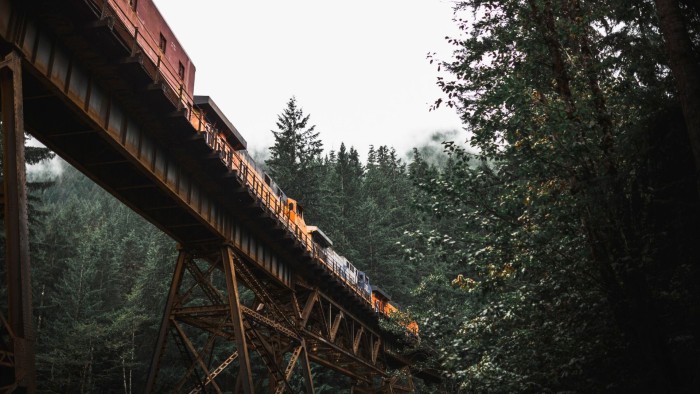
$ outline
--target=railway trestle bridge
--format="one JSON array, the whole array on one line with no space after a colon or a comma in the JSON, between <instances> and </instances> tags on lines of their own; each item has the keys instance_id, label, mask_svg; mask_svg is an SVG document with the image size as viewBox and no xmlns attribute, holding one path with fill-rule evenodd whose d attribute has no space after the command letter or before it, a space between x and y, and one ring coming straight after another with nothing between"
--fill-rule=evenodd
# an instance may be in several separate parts
<instances>
[{"instance_id":1,"label":"railway trestle bridge","mask_svg":"<svg viewBox=\"0 0 700 394\"><path fill-rule=\"evenodd\" d=\"M178 255L147 382L146 392L259 392L261 379L268 379L270 393L294 392L292 377L296 373L307 394L315 392L310 362L351 377L354 393L413 392L412 375L434 379L434 374L415 369L413 363L392 350L402 339L380 330L377 315L357 291L344 285L291 230L289 223L271 206L259 181L241 168L225 164L207 134L197 131L191 118L199 107L218 112L209 97L195 97L192 109L182 106L183 91L162 75L165 66L142 51L147 39L137 26L123 25L108 6L115 0L0 0L0 80L3 141L3 195L6 247L8 314L1 317L0 390L32 393L36 390L24 159L24 135L26 131L154 225L178 242ZM175 356L182 367L179 381L173 388L159 385L159 370ZM221 382L226 370L237 369L235 382ZM214 349L229 356L214 365L210 362ZM253 376L262 369L266 376Z\"/></svg>"}]
</instances>

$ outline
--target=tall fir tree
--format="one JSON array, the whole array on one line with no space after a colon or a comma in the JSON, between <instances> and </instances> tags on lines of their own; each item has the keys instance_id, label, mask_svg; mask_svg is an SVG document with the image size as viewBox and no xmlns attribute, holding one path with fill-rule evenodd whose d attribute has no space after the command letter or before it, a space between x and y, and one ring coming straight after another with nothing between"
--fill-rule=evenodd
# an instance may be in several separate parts
<instances>
[{"instance_id":1,"label":"tall fir tree","mask_svg":"<svg viewBox=\"0 0 700 394\"><path fill-rule=\"evenodd\" d=\"M335 212L327 212L336 218L336 222L331 231L333 235L334 245L337 250L351 261L360 261L360 256L353 241L362 237L366 233L361 225L359 208L364 200L362 192L362 183L364 179L364 170L360 161L358 152L352 147L348 150L343 142L337 154L337 158L330 170L330 177L336 200Z\"/></svg>"},{"instance_id":2,"label":"tall fir tree","mask_svg":"<svg viewBox=\"0 0 700 394\"><path fill-rule=\"evenodd\" d=\"M360 223L355 227L363 232L353 237L358 253L358 266L367 271L373 283L381 286L399 299L407 299L410 291L416 283L416 266L404 264L399 242L412 220L412 216L408 205L411 193L411 185L406 172L406 166L397 156L395 150L383 145L375 149L372 145L369 150L365 173L361 189L362 197L357 200L356 220Z\"/></svg>"},{"instance_id":3,"label":"tall fir tree","mask_svg":"<svg viewBox=\"0 0 700 394\"><path fill-rule=\"evenodd\" d=\"M298 105L294 96L287 103L286 107L279 116L276 123L278 130L272 132L275 138L275 143L270 149L270 156L265 162L268 167L273 178L282 188L288 196L297 200L305 207L313 207L319 204L322 175L320 170L322 163L321 154L323 150L322 142L319 138L319 133L315 131L315 125L309 125L310 115L305 115L302 109ZM314 217L313 208L306 212L312 218Z\"/></svg>"},{"instance_id":4,"label":"tall fir tree","mask_svg":"<svg viewBox=\"0 0 700 394\"><path fill-rule=\"evenodd\" d=\"M126 393L137 391L143 384L157 330L174 259L174 242L71 167L67 167L57 179L55 186L41 192L40 208L46 212L46 219L33 233L34 244L44 245L33 257L33 282L37 320L37 368L41 390L48 392L94 392L119 389Z\"/></svg>"}]
</instances>

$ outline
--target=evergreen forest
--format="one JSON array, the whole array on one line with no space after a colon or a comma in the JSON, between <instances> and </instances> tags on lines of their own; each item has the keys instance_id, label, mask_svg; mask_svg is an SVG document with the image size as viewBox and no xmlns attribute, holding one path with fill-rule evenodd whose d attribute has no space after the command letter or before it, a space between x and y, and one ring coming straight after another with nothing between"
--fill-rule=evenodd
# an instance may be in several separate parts
<instances>
[{"instance_id":1,"label":"evergreen forest","mask_svg":"<svg viewBox=\"0 0 700 394\"><path fill-rule=\"evenodd\" d=\"M442 383L433 386L416 381L418 393L700 393L700 0L467 0L454 2L454 21L462 34L447 38L455 50L449 59L428 56L443 94L432 106L453 108L461 117L464 129L454 133L435 133L431 138L442 145L416 146L411 152L398 152L390 146L372 146L362 151L343 144L336 151L324 150L323 133L297 99L291 98L275 120L273 147L258 161L287 194L304 205L306 223L319 226L333 241L335 249L394 297L420 326L420 345L432 353L428 363L442 371ZM176 244L64 162L60 170L34 169L29 176L33 294L40 392L139 392L144 385L176 256ZM340 377L319 371L315 388L320 393L345 392ZM52 155L40 148L31 148L26 157L34 164Z\"/></svg>"}]
</instances>

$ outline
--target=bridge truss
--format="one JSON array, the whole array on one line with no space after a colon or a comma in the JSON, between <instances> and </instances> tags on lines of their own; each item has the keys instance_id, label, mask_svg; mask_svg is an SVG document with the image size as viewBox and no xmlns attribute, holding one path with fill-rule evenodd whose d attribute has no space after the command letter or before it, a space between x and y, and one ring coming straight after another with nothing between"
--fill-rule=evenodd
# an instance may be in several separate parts
<instances>
[{"instance_id":1,"label":"bridge truss","mask_svg":"<svg viewBox=\"0 0 700 394\"><path fill-rule=\"evenodd\" d=\"M354 393L411 392L413 388L410 374L389 376L381 335L373 330L316 288L299 281L293 290L265 278L230 245L223 245L217 248L196 251L182 248L179 253L147 385L147 391L201 392L208 387L219 393L225 387L236 392L260 392L265 389L272 393L294 392L300 388L294 385L293 375L298 375L306 393L314 393L311 362L336 371L350 378ZM158 375L167 353L167 343L175 344L181 355L169 355L181 363L182 376L172 387L158 386ZM236 368L235 383L221 383L227 368ZM214 357L216 341L228 342L227 351Z\"/></svg>"}]
</instances>

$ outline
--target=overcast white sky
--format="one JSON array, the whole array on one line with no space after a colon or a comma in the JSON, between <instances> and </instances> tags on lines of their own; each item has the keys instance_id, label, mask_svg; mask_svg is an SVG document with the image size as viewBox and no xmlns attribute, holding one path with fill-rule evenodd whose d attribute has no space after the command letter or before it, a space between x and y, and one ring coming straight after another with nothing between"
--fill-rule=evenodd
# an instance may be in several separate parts
<instances>
[{"instance_id":1,"label":"overcast white sky","mask_svg":"<svg viewBox=\"0 0 700 394\"><path fill-rule=\"evenodd\" d=\"M436 52L443 58L449 58L451 49L444 39L446 35L457 35L449 0L357 0L353 1L313 0L228 1L216 0L155 0L157 5L197 68L195 94L211 96L245 138L253 151L263 150L274 142L271 130L289 98L293 95L321 134L326 149L337 149L341 142L355 146L364 156L370 144L395 146L401 154L425 140L435 131L461 129L461 123L452 109L429 112L429 105L443 94L436 86L437 70L426 58L427 52Z\"/></svg>"}]
</instances>

